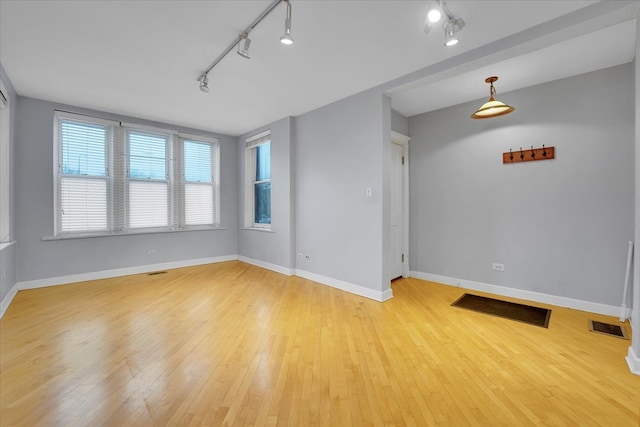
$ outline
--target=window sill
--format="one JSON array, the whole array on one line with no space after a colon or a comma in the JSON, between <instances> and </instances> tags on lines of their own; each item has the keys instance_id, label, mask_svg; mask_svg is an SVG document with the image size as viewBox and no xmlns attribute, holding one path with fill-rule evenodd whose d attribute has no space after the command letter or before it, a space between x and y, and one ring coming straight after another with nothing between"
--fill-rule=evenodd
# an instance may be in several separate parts
<instances>
[{"instance_id":1,"label":"window sill","mask_svg":"<svg viewBox=\"0 0 640 427\"><path fill-rule=\"evenodd\" d=\"M268 233L275 233L275 232L272 228L268 228L250 227L241 227L240 230L253 231L263 232Z\"/></svg>"},{"instance_id":2,"label":"window sill","mask_svg":"<svg viewBox=\"0 0 640 427\"><path fill-rule=\"evenodd\" d=\"M43 236L41 240L45 241L68 240L73 239L96 238L106 237L129 236L155 234L176 233L200 231L208 231L227 230L227 227L196 227L177 230L154 230L138 231L123 233L112 233L80 234L68 234L56 236Z\"/></svg>"},{"instance_id":3,"label":"window sill","mask_svg":"<svg viewBox=\"0 0 640 427\"><path fill-rule=\"evenodd\" d=\"M11 246L17 242L13 241L10 241L8 242L0 242L0 252L5 249Z\"/></svg>"}]
</instances>

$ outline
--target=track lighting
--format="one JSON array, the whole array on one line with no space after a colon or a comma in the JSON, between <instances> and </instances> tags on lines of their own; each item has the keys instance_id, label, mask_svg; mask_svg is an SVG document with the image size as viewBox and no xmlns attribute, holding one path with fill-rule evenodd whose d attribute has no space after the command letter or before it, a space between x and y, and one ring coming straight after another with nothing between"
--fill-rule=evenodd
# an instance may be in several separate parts
<instances>
[{"instance_id":1,"label":"track lighting","mask_svg":"<svg viewBox=\"0 0 640 427\"><path fill-rule=\"evenodd\" d=\"M199 87L202 92L207 93L209 92L208 82L209 82L208 76L205 74L204 74L198 79L200 82L200 83Z\"/></svg>"},{"instance_id":2,"label":"track lighting","mask_svg":"<svg viewBox=\"0 0 640 427\"><path fill-rule=\"evenodd\" d=\"M449 9L444 0L437 0L429 10L425 18L425 23L424 32L429 33L433 24L439 22L444 15L447 19L443 24L443 27L445 35L445 46L452 46L458 43L459 39L457 33L465 26L465 22L460 18L456 18Z\"/></svg>"},{"instance_id":3,"label":"track lighting","mask_svg":"<svg viewBox=\"0 0 640 427\"><path fill-rule=\"evenodd\" d=\"M249 59L250 59L249 50L251 42L251 39L248 38L248 33L245 32L240 35L241 39L239 43L238 42L238 47L237 54L244 58Z\"/></svg>"},{"instance_id":4,"label":"track lighting","mask_svg":"<svg viewBox=\"0 0 640 427\"><path fill-rule=\"evenodd\" d=\"M465 24L462 19L454 19L447 22L444 27L445 37L445 46L452 46L456 45L459 41L457 34L462 28Z\"/></svg>"},{"instance_id":5,"label":"track lighting","mask_svg":"<svg viewBox=\"0 0 640 427\"><path fill-rule=\"evenodd\" d=\"M499 101L495 100L494 96L496 93L493 83L498 80L498 76L492 76L485 79L485 82L490 84L490 99L475 112L471 116L471 118L478 119L490 118L508 114L515 110L515 108Z\"/></svg>"},{"instance_id":6,"label":"track lighting","mask_svg":"<svg viewBox=\"0 0 640 427\"><path fill-rule=\"evenodd\" d=\"M252 41L248 37L250 33L266 16L282 2L286 2L287 6L285 25L285 33L280 39L281 43L290 45L293 44L293 39L291 36L291 7L290 0L273 0L271 4L241 33L237 36L217 58L195 79L200 83L199 87L202 92L209 93L208 80L208 73L230 52L237 47L237 54L245 58L250 59L249 50Z\"/></svg>"},{"instance_id":7,"label":"track lighting","mask_svg":"<svg viewBox=\"0 0 640 427\"><path fill-rule=\"evenodd\" d=\"M291 36L291 5L289 0L284 0L287 4L285 24L285 33L281 36L280 41L282 44L289 45L293 44L293 39Z\"/></svg>"},{"instance_id":8,"label":"track lighting","mask_svg":"<svg viewBox=\"0 0 640 427\"><path fill-rule=\"evenodd\" d=\"M435 5L431 8L427 14L427 18L429 23L435 23L439 22L442 16L440 1L437 1Z\"/></svg>"}]
</instances>

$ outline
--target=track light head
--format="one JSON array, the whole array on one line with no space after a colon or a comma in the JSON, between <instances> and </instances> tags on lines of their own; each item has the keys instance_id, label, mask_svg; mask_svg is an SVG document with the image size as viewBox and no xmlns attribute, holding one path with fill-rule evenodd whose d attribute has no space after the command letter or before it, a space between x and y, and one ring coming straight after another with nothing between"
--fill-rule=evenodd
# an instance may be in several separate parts
<instances>
[{"instance_id":1,"label":"track light head","mask_svg":"<svg viewBox=\"0 0 640 427\"><path fill-rule=\"evenodd\" d=\"M293 39L291 35L291 4L289 0L285 0L287 6L285 24L285 33L281 36L280 41L282 44L289 45L293 44Z\"/></svg>"},{"instance_id":2,"label":"track light head","mask_svg":"<svg viewBox=\"0 0 640 427\"><path fill-rule=\"evenodd\" d=\"M199 87L202 92L207 93L209 92L208 82L209 82L208 76L205 74L206 75L202 75L198 80L200 81L200 83Z\"/></svg>"},{"instance_id":3,"label":"track light head","mask_svg":"<svg viewBox=\"0 0 640 427\"><path fill-rule=\"evenodd\" d=\"M458 44L459 40L457 33L463 28L465 24L462 19L458 18L459 19L454 19L450 20L444 25L445 39L445 46L449 47Z\"/></svg>"},{"instance_id":4,"label":"track light head","mask_svg":"<svg viewBox=\"0 0 640 427\"><path fill-rule=\"evenodd\" d=\"M430 9L427 14L427 21L430 23L436 23L440 21L442 17L442 8L440 4L440 1L436 1L433 3L435 3Z\"/></svg>"},{"instance_id":5,"label":"track light head","mask_svg":"<svg viewBox=\"0 0 640 427\"><path fill-rule=\"evenodd\" d=\"M241 39L238 44L238 48L237 53L242 57L248 59L250 59L249 50L251 42L251 39L248 38L248 32L247 34L246 32L240 35Z\"/></svg>"}]
</instances>

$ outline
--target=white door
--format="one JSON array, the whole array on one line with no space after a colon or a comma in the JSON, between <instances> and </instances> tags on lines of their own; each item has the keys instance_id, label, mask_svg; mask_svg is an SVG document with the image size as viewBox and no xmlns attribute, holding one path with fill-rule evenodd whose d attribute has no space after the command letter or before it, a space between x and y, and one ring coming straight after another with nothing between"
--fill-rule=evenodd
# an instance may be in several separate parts
<instances>
[{"instance_id":1,"label":"white door","mask_svg":"<svg viewBox=\"0 0 640 427\"><path fill-rule=\"evenodd\" d=\"M390 280L403 276L403 267L404 257L403 253L404 243L403 239L404 231L404 226L403 222L404 216L404 184L403 180L404 176L404 163L403 154L404 150L403 146L391 142L390 169L390 242L391 246L390 251Z\"/></svg>"}]
</instances>

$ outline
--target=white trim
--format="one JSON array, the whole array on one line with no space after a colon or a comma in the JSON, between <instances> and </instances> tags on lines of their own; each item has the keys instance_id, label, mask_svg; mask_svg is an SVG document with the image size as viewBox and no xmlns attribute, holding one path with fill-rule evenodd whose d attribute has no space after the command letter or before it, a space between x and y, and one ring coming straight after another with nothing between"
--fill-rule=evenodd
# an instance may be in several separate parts
<instances>
[{"instance_id":1,"label":"white trim","mask_svg":"<svg viewBox=\"0 0 640 427\"><path fill-rule=\"evenodd\" d=\"M295 269L295 275L296 275L309 280L338 289L354 294L369 298L379 302L383 302L392 298L393 294L391 289L384 291L377 291L358 285L310 272L298 269Z\"/></svg>"},{"instance_id":2,"label":"white trim","mask_svg":"<svg viewBox=\"0 0 640 427\"><path fill-rule=\"evenodd\" d=\"M6 311L19 290L17 282L9 291L5 297L4 297L0 303L0 319L3 317Z\"/></svg>"},{"instance_id":3,"label":"white trim","mask_svg":"<svg viewBox=\"0 0 640 427\"><path fill-rule=\"evenodd\" d=\"M640 357L634 353L633 347L630 346L626 358L627 363L631 372L632 373L636 375L640 375Z\"/></svg>"},{"instance_id":4,"label":"white trim","mask_svg":"<svg viewBox=\"0 0 640 427\"><path fill-rule=\"evenodd\" d=\"M148 132L156 134L162 134L177 135L180 133L176 130L146 125L127 122L119 122L120 127L126 128L128 130L137 131Z\"/></svg>"},{"instance_id":5,"label":"white trim","mask_svg":"<svg viewBox=\"0 0 640 427\"><path fill-rule=\"evenodd\" d=\"M256 231L270 233L275 233L275 232L272 228L268 227L241 227L238 229L245 231Z\"/></svg>"},{"instance_id":6,"label":"white trim","mask_svg":"<svg viewBox=\"0 0 640 427\"><path fill-rule=\"evenodd\" d=\"M435 282L451 286L458 287L469 290L474 290L536 302L564 307L611 316L618 317L620 313L620 307L563 297L496 285L478 282L421 272L411 271L410 276L418 279Z\"/></svg>"},{"instance_id":7,"label":"white trim","mask_svg":"<svg viewBox=\"0 0 640 427\"><path fill-rule=\"evenodd\" d=\"M256 146L267 142L271 140L271 130L269 129L267 130L252 136L245 139L246 148L252 148Z\"/></svg>"},{"instance_id":8,"label":"white trim","mask_svg":"<svg viewBox=\"0 0 640 427\"><path fill-rule=\"evenodd\" d=\"M294 269L284 267L256 259L243 256L239 255L238 260L246 263L279 273L285 275L290 276L294 276Z\"/></svg>"},{"instance_id":9,"label":"white trim","mask_svg":"<svg viewBox=\"0 0 640 427\"><path fill-rule=\"evenodd\" d=\"M396 143L396 144L405 146L409 144L411 138L408 136L397 132L392 130L391 133L391 138L392 142Z\"/></svg>"},{"instance_id":10,"label":"white trim","mask_svg":"<svg viewBox=\"0 0 640 427\"><path fill-rule=\"evenodd\" d=\"M11 246L17 242L13 241L9 241L7 242L0 242L0 252L5 249Z\"/></svg>"},{"instance_id":11,"label":"white trim","mask_svg":"<svg viewBox=\"0 0 640 427\"><path fill-rule=\"evenodd\" d=\"M221 227L205 225L187 225L183 228L171 229L158 229L154 228L150 229L142 229L144 228L131 229L135 231L123 232L91 233L67 234L62 234L55 236L45 236L41 237L41 241L51 241L75 239L98 238L133 235L159 234L166 233L175 233L195 231L205 231L228 230L228 227Z\"/></svg>"},{"instance_id":12,"label":"white trim","mask_svg":"<svg viewBox=\"0 0 640 427\"><path fill-rule=\"evenodd\" d=\"M60 120L67 120L90 124L92 125L111 126L118 127L120 126L120 122L116 120L113 120L96 117L89 115L80 113L76 113L62 110L54 110L54 122L58 122Z\"/></svg>"},{"instance_id":13,"label":"white trim","mask_svg":"<svg viewBox=\"0 0 640 427\"><path fill-rule=\"evenodd\" d=\"M404 161L402 168L403 178L403 243L402 252L404 255L404 260L402 264L402 277L406 278L410 276L409 247L410 232L409 227L410 222L409 185L409 146L411 138L392 130L391 133L391 143L402 146L402 154Z\"/></svg>"},{"instance_id":14,"label":"white trim","mask_svg":"<svg viewBox=\"0 0 640 427\"><path fill-rule=\"evenodd\" d=\"M178 132L178 137L185 140L197 142L204 142L212 144L220 143L220 140L217 138L209 136L194 134L190 133Z\"/></svg>"},{"instance_id":15,"label":"white trim","mask_svg":"<svg viewBox=\"0 0 640 427\"><path fill-rule=\"evenodd\" d=\"M145 265L93 272L76 274L26 281L15 283L19 290L23 290L68 284L78 282L104 279L151 272L161 270L171 269L236 260L238 259L237 255L226 255L228 256L213 257L187 260Z\"/></svg>"}]
</instances>

